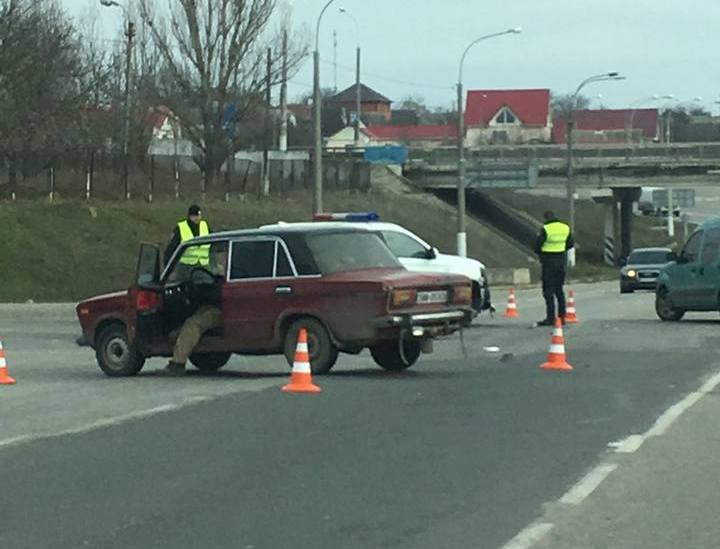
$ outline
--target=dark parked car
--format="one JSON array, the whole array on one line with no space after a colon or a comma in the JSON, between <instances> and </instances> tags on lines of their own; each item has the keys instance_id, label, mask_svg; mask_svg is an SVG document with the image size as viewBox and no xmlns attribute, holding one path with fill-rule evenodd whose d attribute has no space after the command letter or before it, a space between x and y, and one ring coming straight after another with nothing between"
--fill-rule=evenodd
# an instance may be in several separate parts
<instances>
[{"instance_id":1,"label":"dark parked car","mask_svg":"<svg viewBox=\"0 0 720 549\"><path fill-rule=\"evenodd\" d=\"M91 298L76 306L84 337L95 350L99 367L110 376L137 375L148 357L170 356L178 329L193 309L193 295L215 275L222 274L223 328L206 334L189 360L201 370L215 371L225 365L233 353L257 355L283 354L291 365L299 330L307 328L311 367L315 373L325 373L333 367L340 352L356 354L368 347L377 365L389 370L403 370L416 362L422 351L431 352L431 338L451 334L471 322L472 281L459 275L411 273L404 268L378 235L364 230L317 225L303 228L284 227L226 232L190 240L177 250L169 264L161 274L159 247L146 244L141 245L135 282L128 291ZM230 255L223 273L209 273L209 267L189 267L178 260L194 246L210 250L210 265L217 250Z\"/></svg>"},{"instance_id":2,"label":"dark parked car","mask_svg":"<svg viewBox=\"0 0 720 549\"><path fill-rule=\"evenodd\" d=\"M720 311L720 217L705 222L688 238L679 257L662 270L657 282L656 293L656 314L664 321L679 321L687 311Z\"/></svg>"},{"instance_id":3,"label":"dark parked car","mask_svg":"<svg viewBox=\"0 0 720 549\"><path fill-rule=\"evenodd\" d=\"M625 264L620 271L620 289L621 293L630 293L637 289L655 289L658 277L662 268L675 259L675 254L668 248L639 248L632 251Z\"/></svg>"}]
</instances>

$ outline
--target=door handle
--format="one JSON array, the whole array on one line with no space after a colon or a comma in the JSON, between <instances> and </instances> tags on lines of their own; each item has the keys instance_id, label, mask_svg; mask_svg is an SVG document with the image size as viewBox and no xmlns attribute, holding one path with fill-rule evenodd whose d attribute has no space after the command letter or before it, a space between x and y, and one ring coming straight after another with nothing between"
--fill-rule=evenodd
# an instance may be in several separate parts
<instances>
[{"instance_id":1,"label":"door handle","mask_svg":"<svg viewBox=\"0 0 720 549\"><path fill-rule=\"evenodd\" d=\"M280 294L278 295L287 294L291 294L292 292L292 288L288 286L279 286L275 288L275 294Z\"/></svg>"}]
</instances>

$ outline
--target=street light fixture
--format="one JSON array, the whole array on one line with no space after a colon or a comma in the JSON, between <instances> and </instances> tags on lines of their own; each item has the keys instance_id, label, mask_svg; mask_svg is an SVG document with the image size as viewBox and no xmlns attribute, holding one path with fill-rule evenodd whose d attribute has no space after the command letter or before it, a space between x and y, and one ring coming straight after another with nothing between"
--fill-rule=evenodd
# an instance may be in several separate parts
<instances>
[{"instance_id":1,"label":"street light fixture","mask_svg":"<svg viewBox=\"0 0 720 549\"><path fill-rule=\"evenodd\" d=\"M569 224L572 231L574 231L575 225L575 188L573 176L573 136L574 120L573 118L577 103L577 99L581 91L585 86L594 82L623 80L627 77L620 76L618 72L608 72L590 76L581 82L572 96L567 122L566 142L567 146L567 165L566 169L567 177L567 194L569 214ZM568 263L571 267L575 265L574 248L568 252Z\"/></svg>"},{"instance_id":2,"label":"street light fixture","mask_svg":"<svg viewBox=\"0 0 720 549\"><path fill-rule=\"evenodd\" d=\"M127 39L126 50L125 85L124 96L124 117L123 140L123 167L122 176L125 198L128 201L131 197L131 192L129 182L129 139L130 117L131 61L132 55L132 41L135 34L134 26L126 6L113 0L100 0L100 4L105 7L119 7L125 14L127 23L126 34Z\"/></svg>"},{"instance_id":3,"label":"street light fixture","mask_svg":"<svg viewBox=\"0 0 720 549\"><path fill-rule=\"evenodd\" d=\"M344 7L340 7L339 12L349 17L354 22L356 30L356 110L356 114L354 124L354 144L356 148L360 146L360 127L361 105L361 93L360 62L361 58L360 39L360 29L357 19Z\"/></svg>"},{"instance_id":4,"label":"street light fixture","mask_svg":"<svg viewBox=\"0 0 720 549\"><path fill-rule=\"evenodd\" d=\"M470 43L465 49L460 59L459 65L457 89L458 121L458 169L457 192L457 206L458 210L457 215L458 219L457 224L457 254L463 257L467 257L467 241L465 217L466 204L465 187L464 126L463 97L463 67L465 59L470 49L479 42L493 38L509 34L518 34L522 32L521 27L515 27L504 31L481 36Z\"/></svg>"},{"instance_id":5,"label":"street light fixture","mask_svg":"<svg viewBox=\"0 0 720 549\"><path fill-rule=\"evenodd\" d=\"M313 213L321 213L323 208L322 197L322 146L321 113L322 107L321 102L319 56L319 34L321 21L324 14L328 8L335 0L328 0L321 11L317 19L316 25L315 42L315 49L313 54L314 74L313 90L314 132L314 178Z\"/></svg>"},{"instance_id":6,"label":"street light fixture","mask_svg":"<svg viewBox=\"0 0 720 549\"><path fill-rule=\"evenodd\" d=\"M674 99L674 95L671 94L663 95L654 94L654 95L637 99L630 104L631 109L629 117L626 120L626 139L629 145L631 141L631 133L634 126L634 118L639 104L647 102L654 102L662 100L670 100Z\"/></svg>"}]
</instances>

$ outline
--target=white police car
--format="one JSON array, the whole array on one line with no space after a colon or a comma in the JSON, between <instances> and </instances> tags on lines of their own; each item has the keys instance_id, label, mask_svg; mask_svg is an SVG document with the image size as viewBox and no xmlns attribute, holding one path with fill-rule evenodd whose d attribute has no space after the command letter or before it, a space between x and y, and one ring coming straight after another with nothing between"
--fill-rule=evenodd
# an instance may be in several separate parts
<instances>
[{"instance_id":1,"label":"white police car","mask_svg":"<svg viewBox=\"0 0 720 549\"><path fill-rule=\"evenodd\" d=\"M473 281L473 308L479 313L486 310L494 311L491 301L488 281L484 264L474 259L448 254L444 254L404 227L393 223L380 222L378 214L373 212L358 212L356 213L323 213L312 216L315 222L330 222L364 228L379 233L393 253L397 256L402 265L411 271L456 274L465 276Z\"/></svg>"}]
</instances>

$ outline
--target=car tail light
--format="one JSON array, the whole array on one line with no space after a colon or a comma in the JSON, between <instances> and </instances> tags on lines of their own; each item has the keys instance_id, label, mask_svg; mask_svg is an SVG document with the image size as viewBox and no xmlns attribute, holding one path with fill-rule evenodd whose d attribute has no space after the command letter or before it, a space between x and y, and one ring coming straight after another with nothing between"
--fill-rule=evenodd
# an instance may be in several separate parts
<instances>
[{"instance_id":1,"label":"car tail light","mask_svg":"<svg viewBox=\"0 0 720 549\"><path fill-rule=\"evenodd\" d=\"M393 290L392 295L391 302L393 307L401 307L415 304L417 297L417 291L408 289L406 290Z\"/></svg>"},{"instance_id":2,"label":"car tail light","mask_svg":"<svg viewBox=\"0 0 720 549\"><path fill-rule=\"evenodd\" d=\"M143 290L139 290L136 297L136 311L147 311L152 310L158 307L160 303L160 294L156 292Z\"/></svg>"},{"instance_id":3,"label":"car tail light","mask_svg":"<svg viewBox=\"0 0 720 549\"><path fill-rule=\"evenodd\" d=\"M455 286L453 289L453 295L452 302L456 304L470 304L472 301L472 287L463 285L464 286Z\"/></svg>"}]
</instances>

